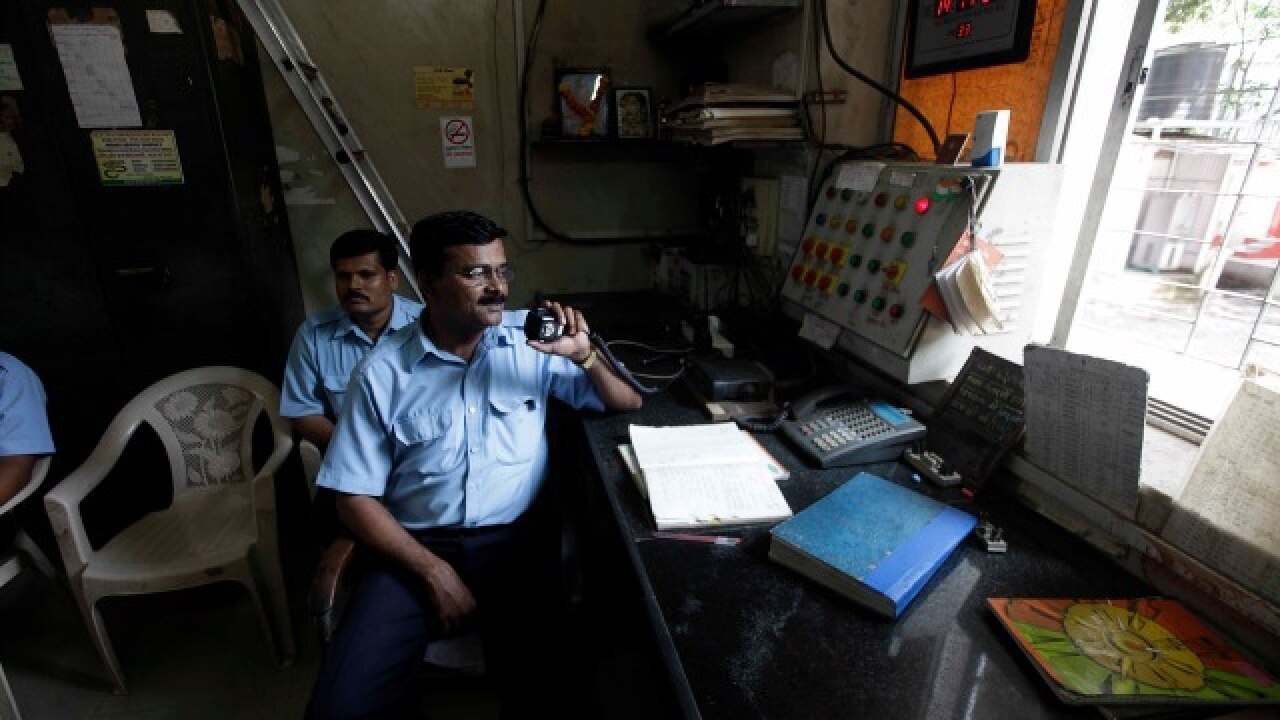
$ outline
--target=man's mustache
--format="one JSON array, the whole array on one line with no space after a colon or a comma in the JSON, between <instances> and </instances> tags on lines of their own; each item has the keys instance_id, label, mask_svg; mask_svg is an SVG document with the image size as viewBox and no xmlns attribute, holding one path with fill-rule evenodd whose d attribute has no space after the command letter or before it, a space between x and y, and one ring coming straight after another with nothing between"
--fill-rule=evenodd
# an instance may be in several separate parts
<instances>
[{"instance_id":1,"label":"man's mustache","mask_svg":"<svg viewBox=\"0 0 1280 720\"><path fill-rule=\"evenodd\" d=\"M345 297L346 300L353 300L357 299L367 301L369 300L368 296L358 292L349 292Z\"/></svg>"},{"instance_id":2,"label":"man's mustache","mask_svg":"<svg viewBox=\"0 0 1280 720\"><path fill-rule=\"evenodd\" d=\"M478 301L479 304L484 305L504 305L508 297L504 294L483 295Z\"/></svg>"}]
</instances>

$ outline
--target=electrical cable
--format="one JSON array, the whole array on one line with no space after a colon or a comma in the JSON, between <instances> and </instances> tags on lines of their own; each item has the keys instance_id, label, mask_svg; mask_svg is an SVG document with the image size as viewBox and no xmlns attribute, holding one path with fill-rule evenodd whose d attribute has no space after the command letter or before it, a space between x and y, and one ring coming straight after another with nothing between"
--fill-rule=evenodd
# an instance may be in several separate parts
<instances>
[{"instance_id":1,"label":"electrical cable","mask_svg":"<svg viewBox=\"0 0 1280 720\"><path fill-rule=\"evenodd\" d=\"M950 99L948 105L945 130L945 134L950 134L953 110L957 94L957 75L953 72L951 75L951 83L952 87Z\"/></svg>"},{"instance_id":2,"label":"electrical cable","mask_svg":"<svg viewBox=\"0 0 1280 720\"><path fill-rule=\"evenodd\" d=\"M819 10L821 15L823 31L829 54L840 67L853 76L889 98L911 114L921 123L932 143L935 158L940 154L941 143L936 132L925 116L911 103L901 96L850 65L839 55L832 40L826 0L818 0Z\"/></svg>"},{"instance_id":3,"label":"electrical cable","mask_svg":"<svg viewBox=\"0 0 1280 720\"><path fill-rule=\"evenodd\" d=\"M760 433L773 433L780 429L790 415L790 403L788 402L782 405L776 415L771 418L764 418L746 417L734 418L735 423L743 430Z\"/></svg>"},{"instance_id":4,"label":"electrical cable","mask_svg":"<svg viewBox=\"0 0 1280 720\"><path fill-rule=\"evenodd\" d=\"M633 374L612 352L609 347L609 343L596 333L590 333L589 337L593 346L621 379L638 392L642 394L656 394L664 391L669 383L660 387L648 386L637 380L637 375ZM680 357L681 369L669 377L673 382L683 375L685 366L684 359Z\"/></svg>"}]
</instances>

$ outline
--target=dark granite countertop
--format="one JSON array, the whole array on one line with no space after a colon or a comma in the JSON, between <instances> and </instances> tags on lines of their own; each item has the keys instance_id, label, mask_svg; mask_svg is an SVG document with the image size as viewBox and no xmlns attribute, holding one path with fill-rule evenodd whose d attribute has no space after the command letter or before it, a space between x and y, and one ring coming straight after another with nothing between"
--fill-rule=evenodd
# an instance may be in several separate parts
<instances>
[{"instance_id":1,"label":"dark granite countertop","mask_svg":"<svg viewBox=\"0 0 1280 720\"><path fill-rule=\"evenodd\" d=\"M1094 709L1065 706L1057 700L988 610L985 598L1003 596L1092 597L1150 595L1152 590L1074 537L1006 498L984 497L979 505L967 504L959 494L912 481L909 467L894 462L831 470L809 468L775 435L756 435L793 473L779 484L793 511L799 511L861 470L877 473L988 518L1005 529L1009 547L1006 554L988 554L973 539L960 546L898 620L887 620L767 559L769 525L716 528L715 534L741 537L745 541L737 547L652 539L653 519L616 453L616 443L626 441L628 424L679 425L706 421L693 406L665 394L646 398L645 409L632 414L585 418L586 437L609 504L646 597L647 610L677 696L687 716L711 718L987 718L1098 717Z\"/></svg>"}]
</instances>

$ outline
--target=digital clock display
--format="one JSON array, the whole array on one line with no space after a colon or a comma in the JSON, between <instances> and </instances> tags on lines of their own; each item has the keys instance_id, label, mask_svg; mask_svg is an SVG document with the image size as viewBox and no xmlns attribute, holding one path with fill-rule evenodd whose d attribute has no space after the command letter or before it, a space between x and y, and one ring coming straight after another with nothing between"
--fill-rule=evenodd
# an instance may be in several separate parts
<instances>
[{"instance_id":1,"label":"digital clock display","mask_svg":"<svg viewBox=\"0 0 1280 720\"><path fill-rule=\"evenodd\" d=\"M904 75L909 78L920 77L1025 60L1029 54L1031 33L1035 12L1035 0L911 0L907 42L908 46L907 59Z\"/></svg>"}]
</instances>

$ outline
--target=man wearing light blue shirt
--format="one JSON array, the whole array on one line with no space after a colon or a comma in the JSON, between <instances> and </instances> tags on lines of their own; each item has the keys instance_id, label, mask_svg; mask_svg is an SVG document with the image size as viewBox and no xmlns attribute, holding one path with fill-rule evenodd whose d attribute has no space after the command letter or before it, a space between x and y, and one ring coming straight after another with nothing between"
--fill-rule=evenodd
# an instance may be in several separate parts
<instances>
[{"instance_id":1,"label":"man wearing light blue shirt","mask_svg":"<svg viewBox=\"0 0 1280 720\"><path fill-rule=\"evenodd\" d=\"M638 408L641 397L596 356L582 313L552 302L547 305L565 325L565 335L552 343L528 342L522 330L524 314L503 312L511 275L500 226L475 213L453 212L429 216L415 225L411 239L412 262L428 305L419 322L395 334L389 344L371 355L353 380L317 484L337 490L339 517L371 553L371 566L358 583L326 653L308 711L311 717L397 717L426 642L475 626L484 641L486 665L497 681L507 714L552 709L557 639L553 632L559 556L553 539L530 509L543 486L547 462L545 422L549 396L576 408L621 410Z\"/></svg>"},{"instance_id":2,"label":"man wearing light blue shirt","mask_svg":"<svg viewBox=\"0 0 1280 720\"><path fill-rule=\"evenodd\" d=\"M0 352L0 506L4 505L30 482L33 468L38 457L55 453L46 413L46 396L41 382L32 370L13 356Z\"/></svg>"},{"instance_id":3,"label":"man wearing light blue shirt","mask_svg":"<svg viewBox=\"0 0 1280 720\"><path fill-rule=\"evenodd\" d=\"M372 230L360 229L347 232L337 238L330 248L330 261L340 306L308 318L299 328L290 351L282 385L280 415L292 418L299 435L324 450L328 444L336 419L341 411L351 373L367 353L397 330L413 323L421 313L421 304L395 295L398 284L396 246L389 236Z\"/></svg>"}]
</instances>

